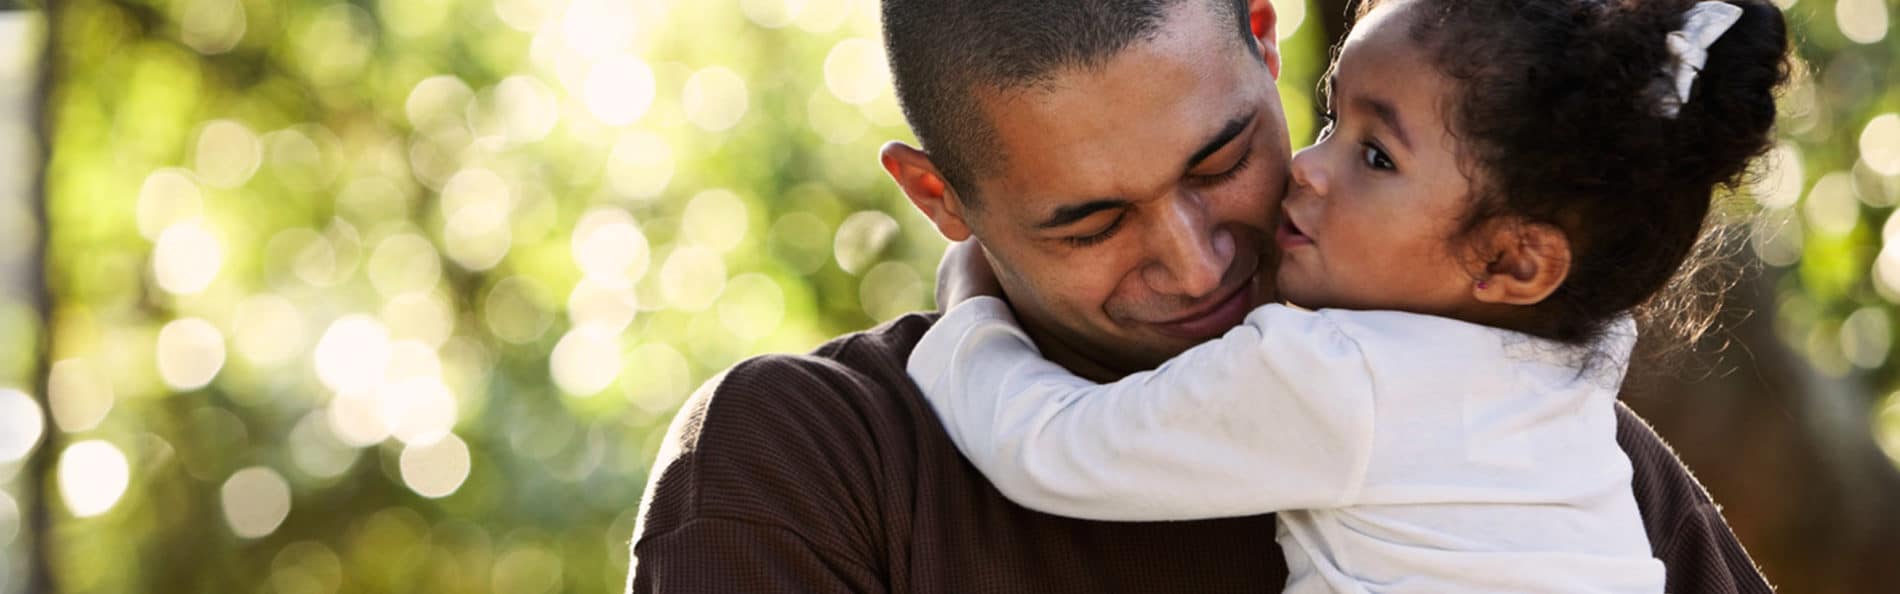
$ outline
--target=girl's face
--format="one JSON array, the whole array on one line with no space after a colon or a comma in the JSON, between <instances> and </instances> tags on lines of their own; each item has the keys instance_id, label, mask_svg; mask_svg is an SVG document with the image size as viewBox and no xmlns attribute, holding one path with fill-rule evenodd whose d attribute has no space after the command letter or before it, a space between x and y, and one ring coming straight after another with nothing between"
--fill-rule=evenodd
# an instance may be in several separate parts
<instances>
[{"instance_id":1,"label":"girl's face","mask_svg":"<svg viewBox=\"0 0 1900 594\"><path fill-rule=\"evenodd\" d=\"M1469 206L1469 185L1458 164L1455 140L1440 114L1454 83L1442 76L1409 34L1413 2L1392 2L1379 7L1356 25L1342 49L1332 82L1330 123L1315 145L1295 154L1276 240L1282 252L1277 275L1279 292L1289 302L1308 308L1382 309L1451 316L1474 303L1473 288L1479 273L1453 239Z\"/></svg>"}]
</instances>

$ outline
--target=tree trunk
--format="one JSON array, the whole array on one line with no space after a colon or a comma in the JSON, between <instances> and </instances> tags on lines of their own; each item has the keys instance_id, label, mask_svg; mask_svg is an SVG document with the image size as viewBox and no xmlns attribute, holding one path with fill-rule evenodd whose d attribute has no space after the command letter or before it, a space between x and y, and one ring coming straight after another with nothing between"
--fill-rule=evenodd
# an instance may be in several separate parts
<instances>
[{"instance_id":1,"label":"tree trunk","mask_svg":"<svg viewBox=\"0 0 1900 594\"><path fill-rule=\"evenodd\" d=\"M32 215L38 234L28 258L29 299L40 323L37 365L34 374L34 392L42 403L44 438L33 454L25 473L25 498L29 507L27 532L32 541L27 579L27 591L36 594L51 594L59 591L57 578L52 569L52 546L53 534L50 484L55 467L54 460L60 449L61 433L52 421L48 380L53 352L53 297L47 267L53 231L49 220L47 183L52 141L51 96L58 74L56 51L60 37L59 18L63 6L56 0L45 0L41 14L43 31L31 114L38 158L37 171L30 199Z\"/></svg>"}]
</instances>

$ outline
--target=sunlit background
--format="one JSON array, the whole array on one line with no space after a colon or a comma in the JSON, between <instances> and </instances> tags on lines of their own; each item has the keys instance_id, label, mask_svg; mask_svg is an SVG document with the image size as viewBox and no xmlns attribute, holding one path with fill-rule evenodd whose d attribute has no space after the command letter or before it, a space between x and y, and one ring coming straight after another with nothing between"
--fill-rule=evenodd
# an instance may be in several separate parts
<instances>
[{"instance_id":1,"label":"sunlit background","mask_svg":"<svg viewBox=\"0 0 1900 594\"><path fill-rule=\"evenodd\" d=\"M659 439L679 402L709 376L751 354L805 351L830 337L930 306L931 272L944 243L883 176L873 157L883 140L910 138L894 100L878 36L876 0L97 0L0 2L0 484L0 592L609 592L624 584L636 505ZM1807 68L1786 96L1781 142L1751 195L1763 209L1744 257L1767 265L1740 293L1760 336L1738 329L1723 365L1702 396L1663 394L1634 399L1701 474L1769 575L1791 592L1863 592L1900 562L1900 472L1900 366L1891 352L1900 292L1900 187L1900 43L1889 36L1896 0L1784 0ZM1288 63L1282 86L1296 147L1313 136L1311 90L1342 21L1342 2L1278 0ZM1831 500L1765 495L1816 481Z\"/></svg>"}]
</instances>

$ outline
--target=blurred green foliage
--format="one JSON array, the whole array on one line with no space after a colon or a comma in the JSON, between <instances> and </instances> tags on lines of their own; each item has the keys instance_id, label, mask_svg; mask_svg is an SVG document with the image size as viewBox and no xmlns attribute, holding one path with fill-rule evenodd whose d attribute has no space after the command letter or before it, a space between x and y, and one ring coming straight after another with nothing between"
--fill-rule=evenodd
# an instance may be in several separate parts
<instances>
[{"instance_id":1,"label":"blurred green foliage","mask_svg":"<svg viewBox=\"0 0 1900 594\"><path fill-rule=\"evenodd\" d=\"M1900 198L1900 84L1900 42L1891 31L1899 5L1890 0L1776 0L1790 17L1798 60L1795 80L1782 98L1781 145L1766 161L1752 194L1763 208L1752 235L1753 250L1778 280L1774 317L1777 336L1826 376L1841 379L1848 392L1873 395L1866 404L1876 408L1875 439L1892 458L1900 459L1900 371L1893 355L1896 303L1900 303L1900 220L1892 216Z\"/></svg>"},{"instance_id":2,"label":"blurred green foliage","mask_svg":"<svg viewBox=\"0 0 1900 594\"><path fill-rule=\"evenodd\" d=\"M882 176L873 155L885 139L909 139L883 67L874 0L353 0L74 0L57 5L49 120L54 138L48 170L51 371L45 444L60 460L41 493L54 510L50 565L65 592L501 592L619 590L646 470L674 408L697 384L747 355L806 350L830 337L929 306L930 278L943 241ZM1780 280L1780 335L1826 371L1891 392L1893 305L1900 297L1900 251L1884 251L1900 225L1884 223L1900 196L1899 46L1886 34L1893 10L1881 0L1784 0L1811 73L1790 91L1780 160L1757 191L1767 210L1752 243ZM1281 85L1296 146L1314 134L1311 91L1324 65L1325 37L1303 1L1280 1L1288 61ZM0 356L0 384L31 386L32 357ZM30 353L35 320L0 321L15 329L6 353ZM1900 446L1900 412L1884 415L1883 443ZM1900 396L1867 403L1899 412ZM0 303L0 318L32 313Z\"/></svg>"},{"instance_id":3,"label":"blurred green foliage","mask_svg":"<svg viewBox=\"0 0 1900 594\"><path fill-rule=\"evenodd\" d=\"M905 135L877 50L875 2L407 1L403 2L81 1L60 4L49 185L54 363L48 400L65 453L45 495L62 503L51 538L54 572L64 591L514 592L618 590L628 567L626 547L650 459L676 404L709 375L755 352L806 350L826 338L929 305L926 289L940 244L881 176L872 157L880 141Z\"/></svg>"}]
</instances>

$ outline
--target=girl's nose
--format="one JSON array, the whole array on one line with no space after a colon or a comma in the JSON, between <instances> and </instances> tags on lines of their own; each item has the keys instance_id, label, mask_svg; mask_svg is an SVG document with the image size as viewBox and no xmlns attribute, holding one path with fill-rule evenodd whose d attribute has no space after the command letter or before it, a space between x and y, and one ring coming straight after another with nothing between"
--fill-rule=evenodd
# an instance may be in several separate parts
<instances>
[{"instance_id":1,"label":"girl's nose","mask_svg":"<svg viewBox=\"0 0 1900 594\"><path fill-rule=\"evenodd\" d=\"M1291 174L1296 185L1306 188L1316 195L1323 196L1328 193L1330 184L1329 175L1322 164L1321 153L1321 145L1316 145L1296 152L1292 159Z\"/></svg>"}]
</instances>

